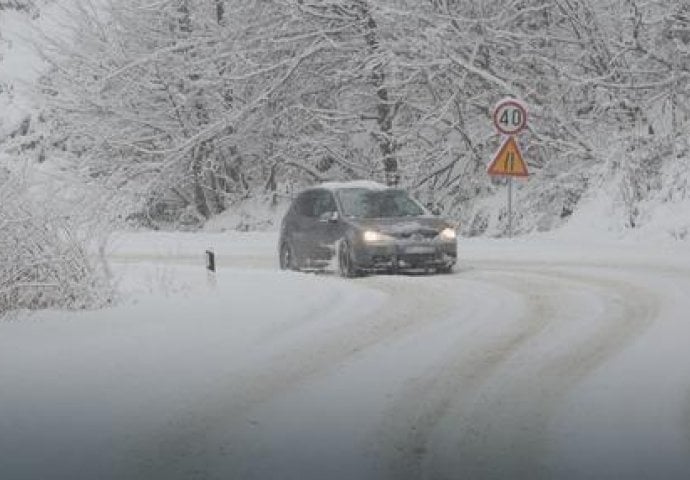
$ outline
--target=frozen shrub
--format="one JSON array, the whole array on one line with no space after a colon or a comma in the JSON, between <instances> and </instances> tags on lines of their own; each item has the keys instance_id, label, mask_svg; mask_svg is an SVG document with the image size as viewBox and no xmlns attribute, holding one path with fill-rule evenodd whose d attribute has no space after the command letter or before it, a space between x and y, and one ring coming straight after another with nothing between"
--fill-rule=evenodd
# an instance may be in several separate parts
<instances>
[{"instance_id":1,"label":"frozen shrub","mask_svg":"<svg viewBox=\"0 0 690 480\"><path fill-rule=\"evenodd\" d=\"M101 267L96 267L86 250L84 242L75 235L75 229L68 217L57 214L52 205L39 204L32 200L30 193L21 182L7 171L0 175L0 317L15 310L55 308L81 309L101 306L109 301L108 282Z\"/></svg>"}]
</instances>

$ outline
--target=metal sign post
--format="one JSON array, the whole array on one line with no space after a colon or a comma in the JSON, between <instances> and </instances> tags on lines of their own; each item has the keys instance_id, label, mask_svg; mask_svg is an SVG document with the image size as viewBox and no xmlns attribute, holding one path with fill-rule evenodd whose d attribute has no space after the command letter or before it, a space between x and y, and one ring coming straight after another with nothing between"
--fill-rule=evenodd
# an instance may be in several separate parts
<instances>
[{"instance_id":1,"label":"metal sign post","mask_svg":"<svg viewBox=\"0 0 690 480\"><path fill-rule=\"evenodd\" d=\"M513 181L512 177L508 177L508 232L509 238L512 238L512 223L513 219L512 206L512 191Z\"/></svg>"},{"instance_id":2,"label":"metal sign post","mask_svg":"<svg viewBox=\"0 0 690 480\"><path fill-rule=\"evenodd\" d=\"M511 238L513 234L513 207L512 203L513 177L528 177L529 173L515 136L525 129L527 122L527 109L523 103L515 99L508 98L501 101L495 106L493 116L494 125L500 134L507 136L486 170L489 175L507 177L508 195L508 234Z\"/></svg>"}]
</instances>

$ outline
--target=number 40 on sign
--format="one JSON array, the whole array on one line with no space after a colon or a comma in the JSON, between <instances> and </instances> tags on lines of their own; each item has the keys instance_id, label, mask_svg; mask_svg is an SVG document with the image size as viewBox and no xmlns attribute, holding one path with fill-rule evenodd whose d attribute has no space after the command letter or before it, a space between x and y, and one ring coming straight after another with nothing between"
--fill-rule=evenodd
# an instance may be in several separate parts
<instances>
[{"instance_id":1,"label":"number 40 on sign","mask_svg":"<svg viewBox=\"0 0 690 480\"><path fill-rule=\"evenodd\" d=\"M502 100L495 106L493 118L496 129L503 135L516 135L522 131L527 126L527 110L525 105L517 99L507 98Z\"/></svg>"}]
</instances>

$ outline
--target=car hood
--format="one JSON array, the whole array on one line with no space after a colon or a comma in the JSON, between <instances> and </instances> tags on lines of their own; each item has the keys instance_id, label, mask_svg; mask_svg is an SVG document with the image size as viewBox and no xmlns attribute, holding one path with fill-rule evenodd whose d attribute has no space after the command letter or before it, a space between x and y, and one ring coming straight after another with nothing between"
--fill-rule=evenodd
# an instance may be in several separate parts
<instances>
[{"instance_id":1,"label":"car hood","mask_svg":"<svg viewBox=\"0 0 690 480\"><path fill-rule=\"evenodd\" d=\"M453 227L452 222L443 218L432 216L419 216L417 217L395 217L363 219L359 218L353 218L347 219L355 226L363 230L371 229L385 234L397 237L406 237L416 233L425 234L425 236L435 235L444 228Z\"/></svg>"}]
</instances>

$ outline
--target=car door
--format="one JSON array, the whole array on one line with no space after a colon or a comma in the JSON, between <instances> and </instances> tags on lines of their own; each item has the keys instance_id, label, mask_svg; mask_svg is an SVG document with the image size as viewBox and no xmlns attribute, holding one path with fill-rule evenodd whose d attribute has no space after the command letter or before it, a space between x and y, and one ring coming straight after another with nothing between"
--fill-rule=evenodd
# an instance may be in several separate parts
<instances>
[{"instance_id":1,"label":"car door","mask_svg":"<svg viewBox=\"0 0 690 480\"><path fill-rule=\"evenodd\" d=\"M312 235L311 246L311 258L320 261L326 261L331 259L335 252L334 245L338 239L342 237L343 233L343 225L337 214L338 209L332 192L328 190L317 190L314 199L313 221L311 227Z\"/></svg>"}]
</instances>

